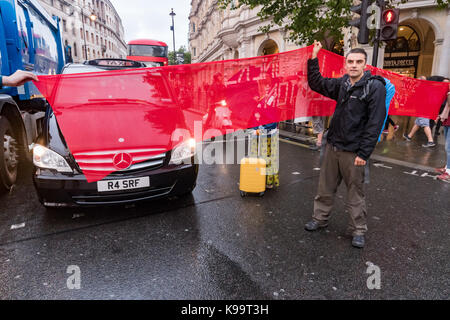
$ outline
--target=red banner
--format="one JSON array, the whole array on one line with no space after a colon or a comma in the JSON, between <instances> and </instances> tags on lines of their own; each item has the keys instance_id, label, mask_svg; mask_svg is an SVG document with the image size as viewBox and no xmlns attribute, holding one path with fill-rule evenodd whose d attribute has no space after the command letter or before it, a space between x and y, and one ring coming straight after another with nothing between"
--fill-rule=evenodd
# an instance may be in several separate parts
<instances>
[{"instance_id":1,"label":"red banner","mask_svg":"<svg viewBox=\"0 0 450 320\"><path fill-rule=\"evenodd\" d=\"M311 54L312 46L269 56L185 65L127 70L50 76L41 76L35 84L51 105L69 148L89 182L97 181L116 170L103 171L89 160L89 155L103 153L108 164L116 152L130 150L140 151L133 159L133 164L149 159L153 156L172 149L189 135L199 141L240 130L299 117L333 115L335 102L312 91L307 84L307 60ZM448 84L409 78L377 68L369 67L373 74L378 74L389 79L396 86L396 93L390 107L390 114L395 115L435 118L448 90ZM344 73L344 58L322 49L319 53L319 64L322 75L326 77L341 77Z\"/></svg>"}]
</instances>

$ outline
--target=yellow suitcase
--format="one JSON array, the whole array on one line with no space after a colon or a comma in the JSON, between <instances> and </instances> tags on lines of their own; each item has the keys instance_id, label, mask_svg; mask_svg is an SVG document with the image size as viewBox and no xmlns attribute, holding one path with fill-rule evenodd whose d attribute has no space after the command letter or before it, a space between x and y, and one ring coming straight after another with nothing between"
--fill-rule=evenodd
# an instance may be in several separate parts
<instances>
[{"instance_id":1,"label":"yellow suitcase","mask_svg":"<svg viewBox=\"0 0 450 320\"><path fill-rule=\"evenodd\" d=\"M239 189L240 187L241 196L244 196L248 193L258 193L261 197L264 193L266 188L266 161L261 158L252 158L246 157L241 160L240 167L240 182Z\"/></svg>"},{"instance_id":2,"label":"yellow suitcase","mask_svg":"<svg viewBox=\"0 0 450 320\"><path fill-rule=\"evenodd\" d=\"M241 160L240 167L240 180L239 187L241 196L243 197L247 195L247 193L256 193L260 196L263 196L266 188L266 162L263 158L259 157L245 157ZM260 143L257 148L260 149ZM259 155L260 150L258 150Z\"/></svg>"}]
</instances>

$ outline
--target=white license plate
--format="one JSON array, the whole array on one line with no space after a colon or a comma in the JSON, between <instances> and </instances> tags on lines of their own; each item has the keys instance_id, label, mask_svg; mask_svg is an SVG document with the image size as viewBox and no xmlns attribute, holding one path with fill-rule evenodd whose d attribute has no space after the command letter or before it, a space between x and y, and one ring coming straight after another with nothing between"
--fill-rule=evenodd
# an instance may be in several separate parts
<instances>
[{"instance_id":1,"label":"white license plate","mask_svg":"<svg viewBox=\"0 0 450 320\"><path fill-rule=\"evenodd\" d=\"M116 191L123 190L127 190L141 188L150 186L150 182L149 177L143 177L139 178L135 178L115 180L106 180L97 182L98 191L101 192Z\"/></svg>"}]
</instances>

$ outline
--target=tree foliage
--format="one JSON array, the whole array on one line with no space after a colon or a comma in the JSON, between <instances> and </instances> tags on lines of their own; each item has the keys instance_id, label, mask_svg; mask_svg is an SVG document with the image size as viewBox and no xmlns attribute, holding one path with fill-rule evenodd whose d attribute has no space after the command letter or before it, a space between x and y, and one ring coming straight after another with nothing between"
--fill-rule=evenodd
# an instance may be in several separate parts
<instances>
[{"instance_id":1,"label":"tree foliage","mask_svg":"<svg viewBox=\"0 0 450 320\"><path fill-rule=\"evenodd\" d=\"M188 51L187 50L185 46L181 46L177 51L177 53L180 53L184 55L184 60L183 64L190 64L191 62L191 53ZM168 54L169 65L179 64L175 62L175 56L173 51L170 51Z\"/></svg>"},{"instance_id":2,"label":"tree foliage","mask_svg":"<svg viewBox=\"0 0 450 320\"><path fill-rule=\"evenodd\" d=\"M299 44L304 43L311 43L315 39L322 40L326 37L335 39L336 40L343 39L343 28L348 26L348 22L353 19L350 7L354 5L352 0L250 0L219 0L220 8L225 8L230 5L232 9L238 8L242 6L248 6L252 9L260 6L260 10L257 15L263 20L267 20L270 24L260 28L262 32L268 33L275 25L284 27L289 34L289 39ZM450 0L436 0L439 9L448 8ZM398 1L388 0L386 2L388 7L394 7ZM401 0L402 4L409 0Z\"/></svg>"}]
</instances>

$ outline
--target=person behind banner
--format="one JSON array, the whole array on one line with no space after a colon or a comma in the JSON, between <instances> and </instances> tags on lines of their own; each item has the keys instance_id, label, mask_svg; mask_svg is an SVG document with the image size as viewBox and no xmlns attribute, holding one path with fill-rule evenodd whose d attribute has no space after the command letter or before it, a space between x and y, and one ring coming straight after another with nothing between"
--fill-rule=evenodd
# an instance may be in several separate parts
<instances>
[{"instance_id":1,"label":"person behind banner","mask_svg":"<svg viewBox=\"0 0 450 320\"><path fill-rule=\"evenodd\" d=\"M442 120L438 118L436 121L432 121L436 123L435 124L431 124L430 122L430 128L433 132L433 127L435 127L434 134L433 136L435 141L437 138L440 134L439 132L442 125ZM442 113L446 105L447 101L447 98L442 104L440 108L439 113L440 114ZM443 77L442 82L450 83L450 79L448 78L444 78Z\"/></svg>"},{"instance_id":2,"label":"person behind banner","mask_svg":"<svg viewBox=\"0 0 450 320\"><path fill-rule=\"evenodd\" d=\"M321 228L327 227L336 191L343 179L347 188L347 197L346 206L350 214L349 229L352 233L352 246L359 248L363 248L365 244L365 236L367 229L365 196L363 187L365 167L376 145L386 117L386 108L385 104L386 96L385 80L381 77L372 75L369 71L364 71L367 61L367 55L364 49L354 48L347 53L345 60L345 67L347 74L339 78L325 78L321 75L317 56L322 46L320 42L314 41L312 55L308 62L308 83L311 89L338 102L327 133L327 143L321 167L319 181L318 192L314 200L314 212L311 220L305 226L306 231L315 231ZM365 92L366 83L371 79L370 92Z\"/></svg>"},{"instance_id":3,"label":"person behind banner","mask_svg":"<svg viewBox=\"0 0 450 320\"><path fill-rule=\"evenodd\" d=\"M256 127L254 133L259 136L260 144L254 136L250 144L250 155L257 158L258 154L266 161L266 188L271 189L280 185L279 176L279 138L278 123L276 122L269 123L277 118L277 101L279 85L277 81L273 81L272 77L267 77L268 80L262 82L265 84L264 94L257 104L255 115L258 119L258 122L263 124ZM258 144L261 149L262 150L258 150Z\"/></svg>"},{"instance_id":4,"label":"person behind banner","mask_svg":"<svg viewBox=\"0 0 450 320\"><path fill-rule=\"evenodd\" d=\"M226 106L227 103L225 99L226 93L226 87L224 83L223 75L219 72L216 72L213 76L213 83L209 87L207 92L208 96L208 105L207 114L204 115L203 120L204 129L205 131L211 128L216 128L220 129L220 125L216 123L216 107Z\"/></svg>"},{"instance_id":5,"label":"person behind banner","mask_svg":"<svg viewBox=\"0 0 450 320\"><path fill-rule=\"evenodd\" d=\"M394 129L394 133L395 132L399 129L399 125L397 125L388 115L385 125L384 129L382 133L387 135L389 132L389 125L392 125Z\"/></svg>"},{"instance_id":6,"label":"person behind banner","mask_svg":"<svg viewBox=\"0 0 450 320\"><path fill-rule=\"evenodd\" d=\"M252 130L252 136L250 140L250 151L249 155L252 157L262 157L266 162L266 188L271 189L280 185L279 176L279 136L278 123L270 123L272 124L262 125Z\"/></svg>"},{"instance_id":7,"label":"person behind banner","mask_svg":"<svg viewBox=\"0 0 450 320\"><path fill-rule=\"evenodd\" d=\"M411 141L414 135L419 129L419 128L423 128L427 138L427 143L423 144L422 143L422 147L428 148L429 147L434 147L435 145L432 134L430 124L430 119L421 117L417 117L419 118L416 118L415 122L409 134L405 134L404 133L403 138L408 141ZM422 76L418 78L426 81L426 77Z\"/></svg>"},{"instance_id":8,"label":"person behind banner","mask_svg":"<svg viewBox=\"0 0 450 320\"><path fill-rule=\"evenodd\" d=\"M324 117L320 116L313 116L312 118L313 134L315 134L317 135L316 146L319 150L322 145L322 143L324 132Z\"/></svg>"}]
</instances>

